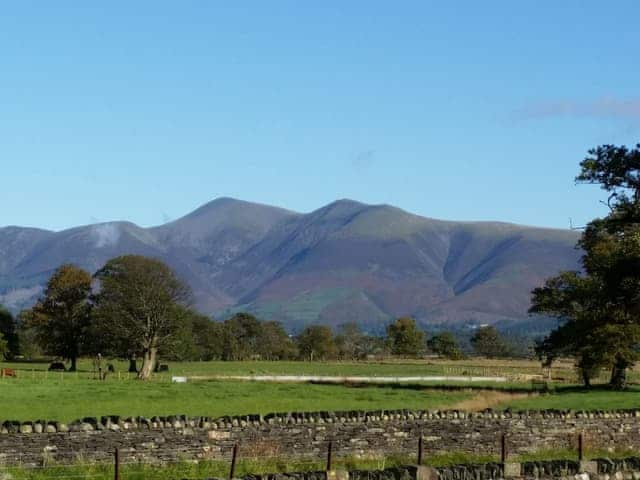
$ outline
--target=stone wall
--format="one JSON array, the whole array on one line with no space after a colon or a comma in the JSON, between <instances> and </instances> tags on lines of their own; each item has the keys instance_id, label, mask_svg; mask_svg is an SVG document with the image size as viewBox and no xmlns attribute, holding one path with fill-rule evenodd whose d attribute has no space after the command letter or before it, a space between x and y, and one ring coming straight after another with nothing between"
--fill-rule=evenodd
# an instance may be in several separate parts
<instances>
[{"instance_id":1,"label":"stone wall","mask_svg":"<svg viewBox=\"0 0 640 480\"><path fill-rule=\"evenodd\" d=\"M333 442L334 456L362 456L417 455L418 437L424 437L424 455L458 451L473 454L499 454L501 434L506 433L508 452L514 454L529 453L533 451L576 448L578 434L582 432L586 450L601 449L640 451L640 410L575 412L559 411L531 411L525 412L491 411L468 413L456 411L403 411L289 413L216 418L179 416L144 418L126 418L116 417L88 418L68 424L47 421L2 423L0 429L0 464L41 463L43 456L62 462L71 462L78 459L102 461L112 459L114 448L119 448L123 460L158 462L192 459L229 459L234 445L240 443L240 457L268 456L325 458L328 442Z\"/></svg>"}]
</instances>

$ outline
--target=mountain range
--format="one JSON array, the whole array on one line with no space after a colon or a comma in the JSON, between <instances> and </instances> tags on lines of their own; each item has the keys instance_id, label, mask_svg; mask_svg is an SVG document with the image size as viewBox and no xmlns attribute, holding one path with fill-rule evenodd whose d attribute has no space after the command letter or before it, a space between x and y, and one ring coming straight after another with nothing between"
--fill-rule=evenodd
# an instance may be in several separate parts
<instances>
[{"instance_id":1,"label":"mountain range","mask_svg":"<svg viewBox=\"0 0 640 480\"><path fill-rule=\"evenodd\" d=\"M369 331L379 330L393 318L409 314L425 325L526 321L531 290L559 270L577 269L580 251L575 248L577 232L494 222L462 222L438 220L415 215L389 205L369 205L341 199L307 214L228 198L219 198L179 219L157 227L143 228L129 222L111 222L78 227L56 232L32 228L0 227L0 302L15 311L31 305L42 292L47 279L59 265L70 262L93 272L110 258L124 254L140 254L164 259L192 287L195 308L218 319L237 311L250 311L265 319L277 319L294 332L311 322L335 326L350 321L357 321Z\"/></svg>"}]
</instances>

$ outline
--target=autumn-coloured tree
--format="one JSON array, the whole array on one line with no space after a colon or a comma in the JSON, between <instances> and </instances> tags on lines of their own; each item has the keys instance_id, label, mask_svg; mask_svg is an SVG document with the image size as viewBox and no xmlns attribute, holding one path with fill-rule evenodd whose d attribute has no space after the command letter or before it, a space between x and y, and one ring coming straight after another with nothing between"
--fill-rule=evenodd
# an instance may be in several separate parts
<instances>
[{"instance_id":1,"label":"autumn-coloured tree","mask_svg":"<svg viewBox=\"0 0 640 480\"><path fill-rule=\"evenodd\" d=\"M28 322L28 327L35 331L35 338L46 354L58 356L71 362L70 370L75 372L78 357L82 354L88 339L88 335L91 318L90 314L91 308L89 300L91 289L92 279L90 274L82 269L70 264L65 264L57 269L48 282L44 295L29 312L24 315Z\"/></svg>"}]
</instances>

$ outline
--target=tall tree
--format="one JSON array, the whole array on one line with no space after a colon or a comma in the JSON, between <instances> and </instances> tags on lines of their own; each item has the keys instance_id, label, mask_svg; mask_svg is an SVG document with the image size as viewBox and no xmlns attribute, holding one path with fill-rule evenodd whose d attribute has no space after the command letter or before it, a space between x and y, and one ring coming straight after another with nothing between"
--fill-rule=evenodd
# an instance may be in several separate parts
<instances>
[{"instance_id":1,"label":"tall tree","mask_svg":"<svg viewBox=\"0 0 640 480\"><path fill-rule=\"evenodd\" d=\"M77 358L81 355L86 344L91 320L90 313L91 308L89 300L91 289L92 279L89 273L73 265L65 264L57 269L48 282L43 296L25 317L29 319L29 326L35 333L36 340L41 346L46 354L55 355L71 361L71 372L76 370Z\"/></svg>"},{"instance_id":2,"label":"tall tree","mask_svg":"<svg viewBox=\"0 0 640 480\"><path fill-rule=\"evenodd\" d=\"M584 251L581 272L565 272L546 281L545 285L534 290L531 311L562 319L564 323L536 347L538 354L549 361L561 354L574 354L586 385L600 368L611 368L610 386L620 389L626 387L626 371L637 361L640 342L640 144L632 149L622 146L604 145L589 151L588 155L580 164L581 170L575 181L581 183L597 184L608 193L609 214L603 218L595 219L587 225L578 244Z\"/></svg>"},{"instance_id":3,"label":"tall tree","mask_svg":"<svg viewBox=\"0 0 640 480\"><path fill-rule=\"evenodd\" d=\"M362 359L365 355L365 346L366 336L362 331L357 323L351 322L340 325L335 340L341 358L351 360Z\"/></svg>"},{"instance_id":4,"label":"tall tree","mask_svg":"<svg viewBox=\"0 0 640 480\"><path fill-rule=\"evenodd\" d=\"M502 337L495 327L491 326L485 326L477 329L471 339L471 343L475 351L480 355L490 358L498 358L510 356L510 350L509 346Z\"/></svg>"},{"instance_id":5,"label":"tall tree","mask_svg":"<svg viewBox=\"0 0 640 480\"><path fill-rule=\"evenodd\" d=\"M5 339L3 334L0 331L0 357L6 357L6 356L9 351L8 343Z\"/></svg>"},{"instance_id":6,"label":"tall tree","mask_svg":"<svg viewBox=\"0 0 640 480\"><path fill-rule=\"evenodd\" d=\"M126 255L109 260L95 275L100 285L99 293L95 297L96 311L100 324L100 329L124 348L135 348L136 352L142 356L143 362L138 374L138 378L144 380L150 377L155 368L159 349L171 342L179 329L181 316L179 310L190 298L190 292L188 288L167 265L158 260L137 255Z\"/></svg>"},{"instance_id":7,"label":"tall tree","mask_svg":"<svg viewBox=\"0 0 640 480\"><path fill-rule=\"evenodd\" d=\"M7 347L5 351L2 355L7 359L11 359L19 354L19 340L17 328L17 321L10 312L1 305L0 306L0 333L4 338Z\"/></svg>"},{"instance_id":8,"label":"tall tree","mask_svg":"<svg viewBox=\"0 0 640 480\"><path fill-rule=\"evenodd\" d=\"M338 352L331 329L329 327L321 325L312 325L305 328L297 338L297 342L300 358L307 360L326 360L336 358Z\"/></svg>"},{"instance_id":9,"label":"tall tree","mask_svg":"<svg viewBox=\"0 0 640 480\"><path fill-rule=\"evenodd\" d=\"M423 352L425 344L425 336L423 331L418 328L414 318L403 317L398 319L387 327L387 336L390 346L392 354L407 357L415 357Z\"/></svg>"},{"instance_id":10,"label":"tall tree","mask_svg":"<svg viewBox=\"0 0 640 480\"><path fill-rule=\"evenodd\" d=\"M254 316L248 313L241 312L234 315L223 323L223 329L222 334L224 339L223 343L222 360L243 360L248 359L257 354L259 340L260 338L261 326L259 320Z\"/></svg>"},{"instance_id":11,"label":"tall tree","mask_svg":"<svg viewBox=\"0 0 640 480\"><path fill-rule=\"evenodd\" d=\"M455 337L451 332L442 332L432 336L427 343L428 348L434 353L441 357L454 360L460 359L464 357L464 355L461 350Z\"/></svg>"},{"instance_id":12,"label":"tall tree","mask_svg":"<svg viewBox=\"0 0 640 480\"><path fill-rule=\"evenodd\" d=\"M167 357L178 360L205 361L210 361L216 359L221 359L224 346L223 329L223 324L214 321L210 318L204 315L198 313L191 309L183 308L182 315L184 318L181 322L181 327L173 346Z\"/></svg>"},{"instance_id":13,"label":"tall tree","mask_svg":"<svg viewBox=\"0 0 640 480\"><path fill-rule=\"evenodd\" d=\"M296 346L279 322L275 321L268 321L260 323L259 339L256 352L263 360L284 360L296 358L298 352Z\"/></svg>"}]
</instances>

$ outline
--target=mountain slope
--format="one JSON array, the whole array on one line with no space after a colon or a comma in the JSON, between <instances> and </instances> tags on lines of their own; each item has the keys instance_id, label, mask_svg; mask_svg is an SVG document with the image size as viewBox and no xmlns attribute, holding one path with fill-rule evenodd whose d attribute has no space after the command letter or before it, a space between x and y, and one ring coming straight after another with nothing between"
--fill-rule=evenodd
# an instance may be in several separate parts
<instances>
[{"instance_id":1,"label":"mountain slope","mask_svg":"<svg viewBox=\"0 0 640 480\"><path fill-rule=\"evenodd\" d=\"M93 271L113 256L132 252L164 259L191 285L198 308L217 317L238 310L250 310L263 317L280 320L293 330L315 321L335 325L356 320L370 329L379 329L392 318L410 314L424 323L474 322L483 323L525 319L531 289L559 270L577 268L580 252L574 248L577 233L492 222L450 222L421 217L387 205L369 205L342 199L305 215L273 207L225 198L216 200L169 224L147 229L123 221L87 226L56 233L26 229L0 229L0 300L15 309L31 303L52 271L61 263L71 262Z\"/></svg>"}]
</instances>

